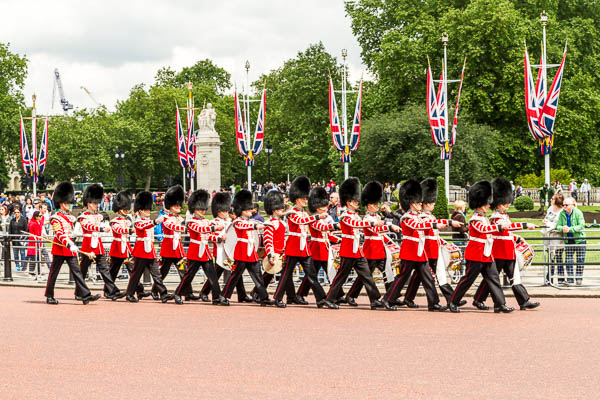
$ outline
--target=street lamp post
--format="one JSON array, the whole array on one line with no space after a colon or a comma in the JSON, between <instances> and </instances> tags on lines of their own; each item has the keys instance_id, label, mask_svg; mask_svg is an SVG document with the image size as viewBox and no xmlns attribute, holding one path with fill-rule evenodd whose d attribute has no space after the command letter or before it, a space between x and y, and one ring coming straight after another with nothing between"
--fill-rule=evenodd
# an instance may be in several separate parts
<instances>
[{"instance_id":1,"label":"street lamp post","mask_svg":"<svg viewBox=\"0 0 600 400\"><path fill-rule=\"evenodd\" d=\"M266 142L265 147L265 151L267 155L268 167L268 180L270 183L271 179L271 173L270 156L273 150L269 139L267 139Z\"/></svg>"},{"instance_id":2,"label":"street lamp post","mask_svg":"<svg viewBox=\"0 0 600 400\"><path fill-rule=\"evenodd\" d=\"M120 173L118 186L120 191L121 189L122 191L124 184L123 169L123 165L124 153L120 148L116 150L115 157L118 161L119 165L119 169Z\"/></svg>"}]
</instances>

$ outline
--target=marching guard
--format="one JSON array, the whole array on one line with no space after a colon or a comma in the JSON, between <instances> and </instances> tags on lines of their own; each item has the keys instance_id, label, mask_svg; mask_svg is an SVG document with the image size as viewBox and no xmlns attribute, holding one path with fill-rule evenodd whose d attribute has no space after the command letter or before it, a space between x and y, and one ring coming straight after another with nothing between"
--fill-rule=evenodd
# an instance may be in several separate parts
<instances>
[{"instance_id":1,"label":"marching guard","mask_svg":"<svg viewBox=\"0 0 600 400\"><path fill-rule=\"evenodd\" d=\"M109 252L110 260L110 277L115 282L123 263L131 276L132 270L128 260L132 255L132 249L129 240L129 234L133 232L132 222L128 215L131 207L131 195L126 191L121 191L115 197L113 201L112 210L116 215L110 222L113 238ZM136 288L136 292L139 299L150 296L151 292L146 292L141 281ZM109 296L105 285L105 296Z\"/></svg>"},{"instance_id":2,"label":"marching guard","mask_svg":"<svg viewBox=\"0 0 600 400\"><path fill-rule=\"evenodd\" d=\"M47 304L56 305L60 303L54 297L54 289L57 278L63 263L66 261L71 272L78 292L84 305L91 301L95 301L99 299L101 295L92 295L86 283L77 260L77 253L79 249L73 241L72 236L75 219L70 213L70 209L74 196L74 190L71 182L60 182L55 189L52 200L55 206L59 208L57 212L50 219L54 234L52 249L51 251L53 258L47 282L45 293Z\"/></svg>"},{"instance_id":3,"label":"marching guard","mask_svg":"<svg viewBox=\"0 0 600 400\"><path fill-rule=\"evenodd\" d=\"M429 311L444 311L448 308L440 305L432 271L427 264L427 255L425 251L425 232L432 229L440 229L448 225L448 220L442 219L425 221L421 219L420 214L422 206L422 189L420 183L413 179L409 179L400 186L398 196L403 210L406 211L401 220L402 239L400 250L401 267L385 297L388 302L396 301L403 287L413 270L419 275L426 293Z\"/></svg>"},{"instance_id":4,"label":"marching guard","mask_svg":"<svg viewBox=\"0 0 600 400\"><path fill-rule=\"evenodd\" d=\"M360 187L360 182L357 178L351 177L343 182L339 189L339 193L341 204L347 208L340 218L340 223L342 234L342 239L340 251L341 262L337 273L331 284L327 299L331 301L338 299L342 286L346 281L352 269L354 268L367 291L370 301L371 310L383 307L388 310L396 310L395 306L390 305L388 301L379 301L381 295L376 285L370 272L368 263L364 256L360 244L360 228L383 227L384 221L363 221L358 214L359 204L361 194Z\"/></svg>"},{"instance_id":5,"label":"marching guard","mask_svg":"<svg viewBox=\"0 0 600 400\"><path fill-rule=\"evenodd\" d=\"M446 265L438 265L440 246L445 242L440 238L439 229L429 229L424 232L425 238L425 253L427 257L429 268L438 276L444 274L442 278L446 276ZM426 221L437 221L432 213L436 202L438 193L437 180L434 178L427 178L421 182L422 194L423 194L421 220ZM414 302L421 281L420 274L414 272L410 280L405 295L404 304L410 308L419 308ZM445 299L449 303L454 290L450 284L446 281L442 282L438 278L438 284ZM454 228L464 225L462 223L452 220L448 220ZM460 300L459 307L467 303L465 300ZM439 275L437 275L437 268L442 268Z\"/></svg>"},{"instance_id":6,"label":"marching guard","mask_svg":"<svg viewBox=\"0 0 600 400\"><path fill-rule=\"evenodd\" d=\"M154 220L149 219L153 202L152 195L149 191L143 191L137 194L134 203L134 212L138 212L138 219L134 224L137 239L133 250L134 262L133 270L127 288L126 301L137 303L139 299L133 296L138 286L140 278L145 270L148 269L154 281L154 287L164 304L174 296L168 294L167 290L162 280L161 274L156 263L156 254L154 246L154 227L164 221L164 215Z\"/></svg>"},{"instance_id":7,"label":"marching guard","mask_svg":"<svg viewBox=\"0 0 600 400\"><path fill-rule=\"evenodd\" d=\"M229 302L223 295L222 297L217 275L212 260L212 255L209 246L209 241L214 243L221 239L215 233L223 229L223 225L211 224L209 220L205 218L205 213L208 208L208 204L210 199L210 194L205 190L201 189L192 193L188 201L188 209L192 216L191 220L187 223L187 227L190 237L190 242L187 253L188 267L180 283L175 292L174 300L178 304L183 304L182 296L189 297L192 293L192 281L201 266L207 278L212 283L212 303L216 305L221 305L228 306Z\"/></svg>"},{"instance_id":8,"label":"marching guard","mask_svg":"<svg viewBox=\"0 0 600 400\"><path fill-rule=\"evenodd\" d=\"M533 309L539 306L540 302L531 302L527 290L520 282L520 274L519 267L516 263L516 259L515 244L523 240L520 236L512 234L511 230L532 229L538 228L535 224L527 223L511 223L509 216L506 212L513 200L513 194L510 182L504 178L499 177L492 181L493 199L491 206L494 211L490 218L490 223L496 225L505 223L510 224L509 228L503 230L495 235L492 247L492 256L495 262L498 273L503 270L510 282L512 290L521 310ZM484 304L489 294L489 289L485 280L481 282L474 296L473 305L479 309L484 310L490 309Z\"/></svg>"},{"instance_id":9,"label":"marching guard","mask_svg":"<svg viewBox=\"0 0 600 400\"><path fill-rule=\"evenodd\" d=\"M308 202L308 198L311 187L310 180L305 176L298 176L291 183L289 194L290 200L296 204L292 209L287 218L289 231L285 249L285 262L281 278L275 293L275 305L280 308L285 308L286 304L282 302L284 289L292 282L294 269L297 263L301 265L315 296L319 308L325 307L329 308L338 309L337 305L326 299L326 293L318 281L317 275L311 257L310 247L308 245L308 236L307 225L319 219L324 219L328 216L324 213L319 216L309 216L304 210Z\"/></svg>"},{"instance_id":10,"label":"marching guard","mask_svg":"<svg viewBox=\"0 0 600 400\"><path fill-rule=\"evenodd\" d=\"M318 220L311 222L308 226L311 239L310 242L310 252L317 277L321 268L331 282L335 274L335 269L333 265L334 259L331 247L331 243L338 243L342 240L330 232L339 227L329 215L324 221ZM327 214L327 207L329 203L329 195L322 186L318 186L311 189L308 199L308 208L310 213L317 215ZM309 282L307 276L305 275L298 290L298 300L305 302L304 297L308 295L310 288ZM344 294L343 289L336 303L343 299Z\"/></svg>"},{"instance_id":11,"label":"marching guard","mask_svg":"<svg viewBox=\"0 0 600 400\"><path fill-rule=\"evenodd\" d=\"M469 222L469 233L470 237L465 252L465 259L467 263L466 273L459 282L450 300L449 307L450 311L456 313L460 312L457 305L480 273L486 282L494 302L494 313L502 312L506 313L514 311L514 308L506 306L505 299L500 282L498 271L493 265L492 249L494 241L492 234L501 232L510 228L511 224L503 221L499 224L491 224L485 214L489 210L492 199L492 186L490 182L484 180L474 183L469 192L469 207L475 211Z\"/></svg>"},{"instance_id":12,"label":"marching guard","mask_svg":"<svg viewBox=\"0 0 600 400\"><path fill-rule=\"evenodd\" d=\"M161 278L164 282L168 274L172 265L177 266L180 261L186 256L181 241L181 234L185 231L184 220L180 215L185 197L184 189L179 185L177 185L169 188L165 194L164 203L164 208L166 212L163 224L163 239L160 250L160 256L163 260L160 269ZM152 295L155 300L158 300L158 290L155 283L152 289ZM183 275L178 269L178 274ZM195 297L192 293L190 297Z\"/></svg>"},{"instance_id":13,"label":"marching guard","mask_svg":"<svg viewBox=\"0 0 600 400\"><path fill-rule=\"evenodd\" d=\"M227 229L232 221L230 216L231 206L231 196L229 192L217 192L213 197L211 201L211 210L213 217L213 222L224 227L218 234L220 240L213 244L213 257L217 277L217 281L223 274L223 290L228 281L231 276L231 271L223 267L226 260L226 256L224 250L224 244ZM243 279L240 279L236 285L236 289L238 297L238 302L252 302L253 300L246 294ZM211 292L212 285L211 281L207 279L200 291L200 297L203 302L209 302L208 294Z\"/></svg>"},{"instance_id":14,"label":"marching guard","mask_svg":"<svg viewBox=\"0 0 600 400\"><path fill-rule=\"evenodd\" d=\"M379 226L363 228L364 239L363 250L364 257L367 261L371 275L372 276L376 268L381 271L384 277L386 291L395 277L391 265L391 255L384 245L392 240L384 234L390 231L399 232L401 227L391 224ZM361 194L361 203L366 209L366 215L362 220L366 222L373 222L382 221L381 217L378 213L380 204L383 197L383 188L380 182L372 181L365 185ZM352 306L357 306L355 299L358 297L363 286L362 280L356 279L353 284L346 297L347 303Z\"/></svg>"},{"instance_id":15,"label":"marching guard","mask_svg":"<svg viewBox=\"0 0 600 400\"><path fill-rule=\"evenodd\" d=\"M232 223L237 236L237 240L234 251L234 265L232 274L225 286L223 293L223 297L230 298L234 288L242 278L243 271L247 270L255 285L255 290L258 296L261 306L273 305L273 303L269 298L263 282L259 260L256 250L257 244L253 238L251 231L262 228L262 225L250 220L254 206L252 200L252 193L245 188L235 194L233 202L233 207L236 218Z\"/></svg>"},{"instance_id":16,"label":"marching guard","mask_svg":"<svg viewBox=\"0 0 600 400\"><path fill-rule=\"evenodd\" d=\"M85 188L83 195L83 204L87 209L79 215L78 220L83 232L83 241L81 247L81 251L95 255L95 259L85 256L81 257L80 265L82 276L86 277L90 264L95 261L98 270L105 284L104 289L105 296L113 301L126 296L125 293L120 291L116 286L110 274L109 268L107 263L103 245L100 235L103 232L107 233L111 232L111 228L102 224L103 216L98 211L99 204L102 200L104 193L102 186L98 184L93 184ZM77 299L84 297L77 286L75 290L75 295Z\"/></svg>"}]
</instances>

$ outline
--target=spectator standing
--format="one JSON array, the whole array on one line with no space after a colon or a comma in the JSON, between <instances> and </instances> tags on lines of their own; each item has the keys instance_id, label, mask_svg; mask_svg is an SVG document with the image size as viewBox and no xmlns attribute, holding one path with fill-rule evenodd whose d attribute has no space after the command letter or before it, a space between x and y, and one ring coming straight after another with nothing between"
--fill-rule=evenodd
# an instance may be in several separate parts
<instances>
[{"instance_id":1,"label":"spectator standing","mask_svg":"<svg viewBox=\"0 0 600 400\"><path fill-rule=\"evenodd\" d=\"M578 199L578 188L575 179L571 179L571 181L569 185L569 190L571 197L575 199L576 202Z\"/></svg>"},{"instance_id":2,"label":"spectator standing","mask_svg":"<svg viewBox=\"0 0 600 400\"><path fill-rule=\"evenodd\" d=\"M339 222L340 211L339 194L336 192L331 192L329 196L329 203L327 212L330 217L336 222Z\"/></svg>"},{"instance_id":3,"label":"spectator standing","mask_svg":"<svg viewBox=\"0 0 600 400\"><path fill-rule=\"evenodd\" d=\"M27 237L20 233L23 231L28 232L27 219L21 215L21 209L18 207L14 207L13 216L9 224L9 233L11 236L11 240L13 248L13 252L16 269L18 271L24 271L26 268L25 261L26 251L25 249Z\"/></svg>"},{"instance_id":4,"label":"spectator standing","mask_svg":"<svg viewBox=\"0 0 600 400\"><path fill-rule=\"evenodd\" d=\"M466 217L465 213L466 209L466 202L461 200L454 201L454 210L451 215L451 219L462 223L463 225L456 227L452 226L453 238L458 246L466 245L465 244L468 237L467 233L469 229L469 226L466 222Z\"/></svg>"},{"instance_id":5,"label":"spectator standing","mask_svg":"<svg viewBox=\"0 0 600 400\"><path fill-rule=\"evenodd\" d=\"M519 197L523 195L523 189L521 184L518 184L518 185L515 192L515 197Z\"/></svg>"},{"instance_id":6,"label":"spectator standing","mask_svg":"<svg viewBox=\"0 0 600 400\"><path fill-rule=\"evenodd\" d=\"M559 215L556 229L563 234L566 246L565 251L565 262L567 273L567 285L574 283L573 278L573 258L575 254L577 264L576 269L576 283L579 287L582 283L582 278L586 251L585 226L585 222L583 214L576 206L576 202L574 198L570 197L564 200L563 209Z\"/></svg>"},{"instance_id":7,"label":"spectator standing","mask_svg":"<svg viewBox=\"0 0 600 400\"><path fill-rule=\"evenodd\" d=\"M584 179L584 182L582 183L579 191L582 197L582 205L591 205L590 203L591 187L588 181L588 179Z\"/></svg>"},{"instance_id":8,"label":"spectator standing","mask_svg":"<svg viewBox=\"0 0 600 400\"><path fill-rule=\"evenodd\" d=\"M30 236L27 248L27 259L29 266L28 272L30 276L35 276L36 266L36 257L39 252L40 247L39 238L34 237L37 236L41 236L42 230L41 220L41 216L40 211L35 210L32 217L29 221L28 226L28 230L31 234L35 236Z\"/></svg>"},{"instance_id":9,"label":"spectator standing","mask_svg":"<svg viewBox=\"0 0 600 400\"><path fill-rule=\"evenodd\" d=\"M29 220L31 219L35 210L32 200L29 196L28 198L25 199L24 214L25 217Z\"/></svg>"},{"instance_id":10,"label":"spectator standing","mask_svg":"<svg viewBox=\"0 0 600 400\"><path fill-rule=\"evenodd\" d=\"M251 220L255 220L261 222L261 223L264 222L264 218L259 212L259 206L256 202L255 204L254 202L252 211L252 215L250 218Z\"/></svg>"},{"instance_id":11,"label":"spectator standing","mask_svg":"<svg viewBox=\"0 0 600 400\"><path fill-rule=\"evenodd\" d=\"M391 186L387 181L385 184L384 193L386 201L386 202L390 202L392 193Z\"/></svg>"},{"instance_id":12,"label":"spectator standing","mask_svg":"<svg viewBox=\"0 0 600 400\"><path fill-rule=\"evenodd\" d=\"M11 218L9 212L8 207L4 204L3 203L0 207L0 231L3 235L7 235L9 230L9 226Z\"/></svg>"},{"instance_id":13,"label":"spectator standing","mask_svg":"<svg viewBox=\"0 0 600 400\"><path fill-rule=\"evenodd\" d=\"M41 233L42 236L50 236L50 214L48 204L42 201L40 209L40 216L41 218L40 223L42 228ZM42 260L47 264L48 270L51 267L49 254L47 246L41 243L40 255Z\"/></svg>"},{"instance_id":14,"label":"spectator standing","mask_svg":"<svg viewBox=\"0 0 600 400\"><path fill-rule=\"evenodd\" d=\"M548 239L544 240L544 247L549 251L549 259L552 264L549 269L546 275L546 284L551 284L556 270L557 274L557 284L564 284L564 270L563 263L564 241L562 238L562 232L556 231L556 226L558 222L558 217L562 210L563 206L564 196L560 193L556 193L551 198L551 204L547 211L543 222L546 227L542 229L542 235L545 237L554 237L558 239Z\"/></svg>"}]
</instances>

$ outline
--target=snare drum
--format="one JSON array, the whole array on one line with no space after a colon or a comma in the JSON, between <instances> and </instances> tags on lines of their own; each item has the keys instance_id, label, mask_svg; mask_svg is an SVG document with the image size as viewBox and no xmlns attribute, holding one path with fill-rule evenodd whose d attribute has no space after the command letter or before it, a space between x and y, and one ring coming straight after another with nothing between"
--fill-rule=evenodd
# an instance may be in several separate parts
<instances>
[{"instance_id":1,"label":"snare drum","mask_svg":"<svg viewBox=\"0 0 600 400\"><path fill-rule=\"evenodd\" d=\"M455 244L451 243L445 243L440 246L440 251L444 253L443 258L447 261L446 269L449 270L455 271L461 268L463 257L461 252L459 248Z\"/></svg>"},{"instance_id":2,"label":"snare drum","mask_svg":"<svg viewBox=\"0 0 600 400\"><path fill-rule=\"evenodd\" d=\"M515 249L516 258L516 262L520 270L522 270L529 266L532 262L534 257L534 251L532 247L528 243L523 240L516 244Z\"/></svg>"}]
</instances>

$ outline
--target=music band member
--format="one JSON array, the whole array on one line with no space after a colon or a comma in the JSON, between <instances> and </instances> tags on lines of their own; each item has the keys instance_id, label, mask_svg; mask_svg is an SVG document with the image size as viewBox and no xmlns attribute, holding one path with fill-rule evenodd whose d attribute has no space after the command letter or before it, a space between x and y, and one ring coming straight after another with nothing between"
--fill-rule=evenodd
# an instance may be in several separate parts
<instances>
[{"instance_id":1,"label":"music band member","mask_svg":"<svg viewBox=\"0 0 600 400\"><path fill-rule=\"evenodd\" d=\"M506 223L511 225L509 227L494 235L494 239L492 247L492 256L495 262L498 273L503 270L510 282L512 290L521 310L533 309L539 306L540 302L531 302L527 290L520 282L520 274L519 267L516 263L516 259L515 244L523 240L520 236L514 234L510 231L525 229L536 229L537 225L530 223L511 223L510 218L506 212L513 200L513 196L512 187L509 181L504 178L499 177L492 181L493 200L491 206L494 211L490 218L490 223L497 225ZM482 281L475 294L473 304L477 309L486 310L490 308L484 304L489 294L489 290L486 281Z\"/></svg>"},{"instance_id":2,"label":"music band member","mask_svg":"<svg viewBox=\"0 0 600 400\"><path fill-rule=\"evenodd\" d=\"M154 220L149 219L153 202L152 194L146 190L136 195L134 203L134 212L138 212L138 218L134 225L137 238L133 251L134 263L133 270L127 288L127 292L126 301L137 303L139 299L133 296L137 288L143 272L147 269L152 277L154 283L154 287L164 304L174 296L168 294L167 290L162 280L161 274L156 263L156 254L154 244L154 227L158 224L164 221L164 215Z\"/></svg>"},{"instance_id":3,"label":"music band member","mask_svg":"<svg viewBox=\"0 0 600 400\"><path fill-rule=\"evenodd\" d=\"M113 238L109 252L110 260L109 272L113 281L117 281L116 280L123 263L131 276L132 269L128 260L132 255L132 249L129 240L129 234L133 232L132 222L128 214L131 206L131 195L126 191L121 191L113 199L112 211L117 214L110 222ZM146 292L141 281L136 288L136 292L139 299L150 296L151 292ZM107 296L107 289L105 285L105 296Z\"/></svg>"},{"instance_id":4,"label":"music band member","mask_svg":"<svg viewBox=\"0 0 600 400\"><path fill-rule=\"evenodd\" d=\"M361 195L360 186L360 181L356 178L350 177L341 184L339 191L340 200L342 205L346 207L346 211L340 216L340 223L342 240L340 250L340 256L341 262L337 273L332 283L328 294L327 299L334 302L338 297L342 286L346 281L353 267L365 287L370 300L371 309L375 309L383 307L388 310L396 310L396 307L391 305L386 301L379 301L381 295L374 281L370 272L368 263L360 246L360 228L378 228L384 225L384 221L368 222L362 220L357 212Z\"/></svg>"},{"instance_id":5,"label":"music band member","mask_svg":"<svg viewBox=\"0 0 600 400\"><path fill-rule=\"evenodd\" d=\"M211 283L212 291L212 304L228 306L229 302L226 298L222 296L217 276L212 259L211 249L209 247L209 241L214 243L221 239L215 234L223 229L222 225L213 224L205 217L205 213L209 206L210 194L205 190L201 189L192 193L188 201L188 210L192 214L192 218L188 221L187 226L190 237L190 243L187 251L188 267L180 283L175 292L174 300L178 304L183 304L182 296L190 296L192 293L192 281L201 266L207 278Z\"/></svg>"},{"instance_id":6,"label":"music band member","mask_svg":"<svg viewBox=\"0 0 600 400\"><path fill-rule=\"evenodd\" d=\"M223 292L225 287L231 276L231 271L223 267L227 258L225 254L224 246L224 242L226 238L226 232L232 221L230 214L231 206L231 196L229 192L217 192L213 197L211 201L211 211L214 217L213 222L224 227L218 234L220 241L213 245L213 259L217 276L217 280L223 275ZM244 285L243 279L240 279L235 287L238 297L238 302L245 302L249 303L253 301L246 293ZM200 297L202 301L209 302L208 294L211 292L212 285L211 281L207 279L200 292Z\"/></svg>"},{"instance_id":7,"label":"music band member","mask_svg":"<svg viewBox=\"0 0 600 400\"><path fill-rule=\"evenodd\" d=\"M448 308L440 305L432 271L427 263L427 256L425 252L425 232L434 229L442 229L448 224L448 220L443 219L423 221L420 216L422 209L422 189L420 183L413 179L409 179L400 186L398 195L402 209L406 211L401 218L402 240L400 250L401 268L385 297L388 302L395 301L413 269L419 275L426 293L429 311L444 311Z\"/></svg>"},{"instance_id":8,"label":"music band member","mask_svg":"<svg viewBox=\"0 0 600 400\"><path fill-rule=\"evenodd\" d=\"M492 199L492 186L490 182L484 180L474 183L469 192L469 207L475 211L469 222L469 240L465 252L465 259L467 263L466 271L456 287L449 304L450 311L456 313L460 312L457 305L478 276L482 275L488 286L494 302L494 312L513 312L514 308L506 306L505 299L500 282L498 271L493 265L492 250L494 239L492 235L510 228L510 224L505 222L497 225L491 224L485 214L489 210Z\"/></svg>"},{"instance_id":9,"label":"music band member","mask_svg":"<svg viewBox=\"0 0 600 400\"><path fill-rule=\"evenodd\" d=\"M57 185L53 194L52 201L58 210L50 219L54 234L52 249L53 260L48 277L45 293L47 304L56 305L60 303L54 297L54 289L57 278L63 263L66 262L72 274L78 292L84 305L91 301L95 301L99 299L101 295L92 295L86 284L77 260L77 253L79 249L73 241L72 236L75 219L70 213L70 208L74 198L74 190L71 182L62 182Z\"/></svg>"},{"instance_id":10,"label":"music band member","mask_svg":"<svg viewBox=\"0 0 600 400\"><path fill-rule=\"evenodd\" d=\"M382 225L383 226L367 227L363 228L364 240L363 249L363 253L368 264L371 276L373 276L374 270L377 269L383 273L386 290L388 289L395 276L391 267L391 255L384 245L392 240L384 234L389 231L400 232L400 227L392 224ZM361 194L361 202L362 206L366 207L366 214L362 221L369 222L375 222L382 221L379 211L380 204L383 198L383 188L380 182L372 181L365 185ZM356 279L353 284L347 295L347 303L352 306L357 306L355 299L358 297L363 286L362 280Z\"/></svg>"},{"instance_id":11,"label":"music band member","mask_svg":"<svg viewBox=\"0 0 600 400\"><path fill-rule=\"evenodd\" d=\"M440 250L440 246L445 242L440 238L439 229L429 229L424 232L425 238L425 253L427 257L429 266L435 275L438 276L438 284L443 295L447 302L449 302L454 290L446 279L446 265L438 265L438 261ZM431 212L434 210L438 192L437 180L434 178L427 178L421 182L422 194L423 194L422 205L422 212L420 215L421 220L426 222L431 221L438 222ZM421 283L420 274L413 273L408 285L405 295L404 304L410 308L419 308L414 302L418 288ZM454 220L448 220L452 226L458 228L464 224ZM459 307L467 303L465 300L460 300ZM438 267L443 269L437 272ZM443 283L439 278L441 275Z\"/></svg>"},{"instance_id":12,"label":"music band member","mask_svg":"<svg viewBox=\"0 0 600 400\"><path fill-rule=\"evenodd\" d=\"M310 250L313 263L317 277L322 268L331 283L336 273L334 265L334 256L331 247L331 243L338 243L342 240L331 233L335 229L339 229L339 225L334 222L332 217L328 214L329 196L325 188L318 186L311 189L308 199L308 208L310 213L314 215L319 216L325 214L329 215L323 220L319 219L310 223L308 227L310 235ZM305 275L298 290L299 301L305 301L303 297L308 295L310 288L308 277ZM344 295L342 291L336 303L340 302Z\"/></svg>"},{"instance_id":13,"label":"music band member","mask_svg":"<svg viewBox=\"0 0 600 400\"><path fill-rule=\"evenodd\" d=\"M92 262L96 263L97 269L101 276L104 282L104 292L107 298L114 300L125 297L125 293L120 291L116 286L110 274L109 268L107 263L103 245L100 235L103 232L107 233L111 231L110 227L103 224L103 216L98 211L99 204L102 200L104 195L103 187L98 184L93 184L85 188L83 195L83 204L86 210L81 213L77 219L82 229L83 235L83 241L81 247L81 251L96 255L94 260L86 256L82 256L80 260L80 266L84 279ZM78 300L82 295L76 286L75 295Z\"/></svg>"},{"instance_id":14,"label":"music band member","mask_svg":"<svg viewBox=\"0 0 600 400\"><path fill-rule=\"evenodd\" d=\"M169 188L165 194L164 201L164 208L166 212L163 223L163 239L160 250L160 256L162 260L162 264L160 268L161 277L164 283L172 265L177 265L185 256L185 252L181 242L181 234L185 231L184 220L180 215L185 197L184 191L180 184ZM158 299L157 290L155 284L152 289L153 298ZM183 274L178 268L178 272L181 278Z\"/></svg>"},{"instance_id":15,"label":"music band member","mask_svg":"<svg viewBox=\"0 0 600 400\"><path fill-rule=\"evenodd\" d=\"M263 228L262 224L260 224L253 220L248 220L252 215L252 211L254 207L252 200L252 193L245 188L235 194L233 202L233 207L236 218L232 223L237 237L234 253L234 265L232 274L225 286L223 293L223 297L230 298L234 288L241 279L244 271L247 270L255 285L255 290L258 296L261 307L274 304L268 297L262 278L259 260L256 250L257 243L255 239L252 231Z\"/></svg>"}]
</instances>

